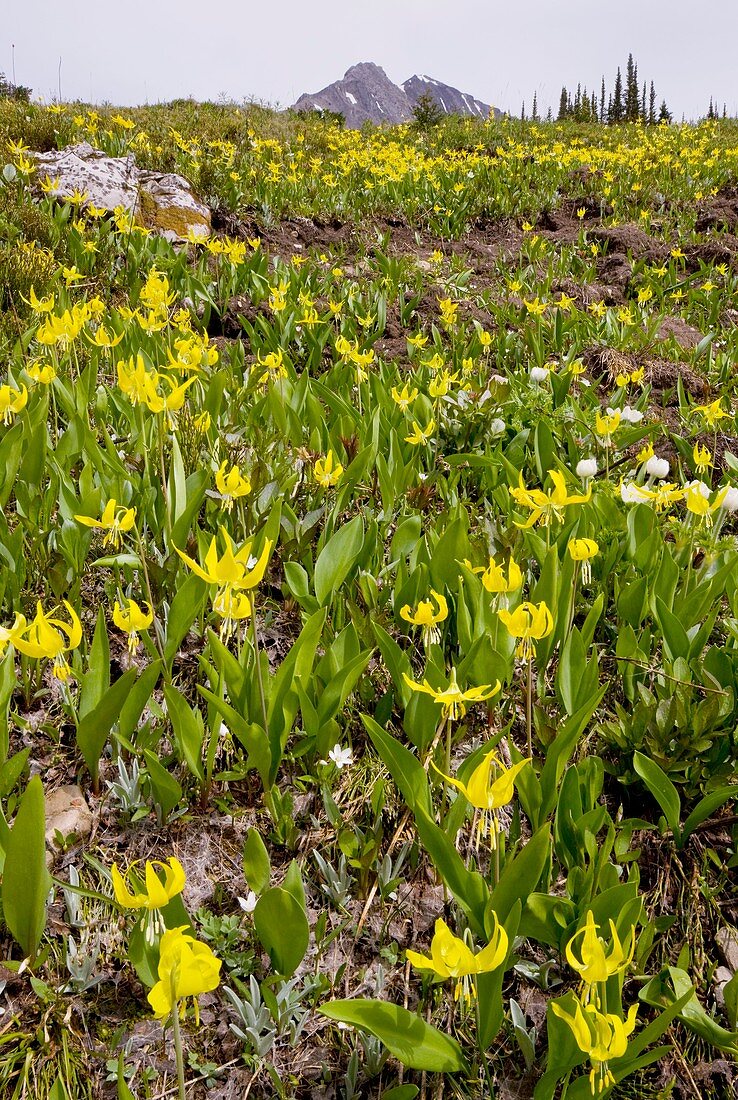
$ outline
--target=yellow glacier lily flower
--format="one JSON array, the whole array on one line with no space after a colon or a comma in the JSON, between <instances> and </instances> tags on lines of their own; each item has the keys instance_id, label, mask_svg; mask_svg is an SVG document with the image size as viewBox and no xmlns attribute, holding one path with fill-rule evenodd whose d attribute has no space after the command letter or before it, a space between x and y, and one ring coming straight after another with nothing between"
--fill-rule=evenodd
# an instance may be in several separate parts
<instances>
[{"instance_id":1,"label":"yellow glacier lily flower","mask_svg":"<svg viewBox=\"0 0 738 1100\"><path fill-rule=\"evenodd\" d=\"M3 424L7 426L12 423L15 416L25 408L28 398L28 392L27 388L24 384L18 389L8 384L4 384L0 386L0 414Z\"/></svg>"},{"instance_id":2,"label":"yellow glacier lily flower","mask_svg":"<svg viewBox=\"0 0 738 1100\"><path fill-rule=\"evenodd\" d=\"M593 912L588 910L584 927L577 930L566 945L565 953L570 966L579 973L587 991L587 1001L593 997L598 1000L595 986L599 983L604 983L612 976L625 970L632 960L635 948L635 933L631 931L630 952L626 952L620 942L614 922L610 918L612 945L608 955L604 940L597 935L599 927L594 920ZM582 939L580 958L576 957L573 950L575 942L581 935Z\"/></svg>"},{"instance_id":3,"label":"yellow glacier lily flower","mask_svg":"<svg viewBox=\"0 0 738 1100\"><path fill-rule=\"evenodd\" d=\"M65 655L79 646L82 638L82 630L79 618L73 608L67 601L62 601L70 616L69 623L45 614L41 602L38 600L36 617L26 626L22 636L19 632L13 639L13 645L21 653L37 659L46 658L53 661L53 676L62 681L66 681L71 671Z\"/></svg>"},{"instance_id":4,"label":"yellow glacier lily flower","mask_svg":"<svg viewBox=\"0 0 738 1100\"><path fill-rule=\"evenodd\" d=\"M575 538L570 540L567 545L567 549L573 561L578 562L582 564L582 580L584 584L589 584L591 580L591 559L599 553L599 545L594 539L584 538Z\"/></svg>"},{"instance_id":5,"label":"yellow glacier lily flower","mask_svg":"<svg viewBox=\"0 0 738 1100\"><path fill-rule=\"evenodd\" d=\"M431 589L432 599L420 601L415 612L410 605L404 605L400 611L400 616L409 623L421 627L423 643L426 648L440 640L440 631L437 625L448 617L448 603L443 595ZM436 604L438 610L434 610L433 600Z\"/></svg>"},{"instance_id":6,"label":"yellow glacier lily flower","mask_svg":"<svg viewBox=\"0 0 738 1100\"><path fill-rule=\"evenodd\" d=\"M76 521L88 527L100 529L106 532L103 540L103 544L110 544L117 550L121 544L121 535L131 530L135 523L136 509L126 507L117 503L115 499L111 499L107 503L102 513L100 520L81 515L74 515Z\"/></svg>"},{"instance_id":7,"label":"yellow glacier lily flower","mask_svg":"<svg viewBox=\"0 0 738 1100\"><path fill-rule=\"evenodd\" d=\"M249 479L243 476L238 466L234 465L226 472L228 463L224 460L215 475L216 487L223 500L226 511L231 511L234 500L249 494L251 490L251 483Z\"/></svg>"},{"instance_id":8,"label":"yellow glacier lily flower","mask_svg":"<svg viewBox=\"0 0 738 1100\"><path fill-rule=\"evenodd\" d=\"M610 1060L622 1057L627 1051L629 1036L635 1028L638 1005L632 1005L625 1020L614 1014L600 1012L591 1004L583 1007L577 1000L573 1015L557 1002L551 1002L551 1010L568 1025L580 1050L589 1056L592 1069L589 1076L592 1095L596 1096L615 1083L615 1078L607 1066Z\"/></svg>"},{"instance_id":9,"label":"yellow glacier lily flower","mask_svg":"<svg viewBox=\"0 0 738 1100\"><path fill-rule=\"evenodd\" d=\"M128 635L128 649L131 654L135 653L139 640L139 631L148 629L153 621L153 609L149 603L144 604L148 611L143 610L134 599L128 598L125 606L121 606L116 599L114 604L113 615L113 622L119 629Z\"/></svg>"},{"instance_id":10,"label":"yellow glacier lily flower","mask_svg":"<svg viewBox=\"0 0 738 1100\"><path fill-rule=\"evenodd\" d=\"M403 673L403 678L405 682L412 690L430 695L442 708L443 717L454 721L464 716L466 712L465 704L487 700L497 693L500 689L500 684L497 680L494 686L486 685L469 688L464 692L458 687L456 669L452 667L448 687L439 691L431 687L427 680L419 684Z\"/></svg>"},{"instance_id":11,"label":"yellow glacier lily flower","mask_svg":"<svg viewBox=\"0 0 738 1100\"><path fill-rule=\"evenodd\" d=\"M178 1002L188 997L195 998L201 994L216 989L219 983L222 963L207 945L196 940L186 933L186 925L164 932L161 939L158 969L158 981L148 994L148 1000L156 1018L164 1018L177 1010Z\"/></svg>"},{"instance_id":12,"label":"yellow glacier lily flower","mask_svg":"<svg viewBox=\"0 0 738 1100\"><path fill-rule=\"evenodd\" d=\"M463 940L453 935L443 919L436 919L430 957L408 949L406 953L407 960L417 969L429 970L442 979L452 977L457 979L454 996L457 1001L460 996L467 1002L477 993L473 980L478 974L491 972L503 964L507 956L509 943L506 931L499 923L493 911L494 929L488 945L475 954Z\"/></svg>"},{"instance_id":13,"label":"yellow glacier lily flower","mask_svg":"<svg viewBox=\"0 0 738 1100\"><path fill-rule=\"evenodd\" d=\"M131 909L159 910L165 907L173 897L181 893L186 881L185 872L179 860L172 855L166 863L159 861L145 861L144 887L139 887L132 881L133 893L128 886L133 871L133 877L137 878L135 869L142 861L134 861L122 876L115 862L112 866L111 875L115 899L121 907ZM163 871L163 880L158 872L157 867Z\"/></svg>"},{"instance_id":14,"label":"yellow glacier lily flower","mask_svg":"<svg viewBox=\"0 0 738 1100\"><path fill-rule=\"evenodd\" d=\"M466 784L442 772L433 764L436 771L449 783L458 789L475 809L481 811L476 839L478 843L481 836L488 832L492 849L496 849L499 830L498 809L511 801L514 793L514 782L519 772L530 762L529 758L522 760L508 768L500 760L497 750L493 748L486 753L481 763L475 768Z\"/></svg>"},{"instance_id":15,"label":"yellow glacier lily flower","mask_svg":"<svg viewBox=\"0 0 738 1100\"><path fill-rule=\"evenodd\" d=\"M533 641L541 639L551 634L554 625L552 614L544 601L537 605L529 602L524 602L512 612L501 608L497 613L512 636L521 639L516 649L516 655L526 661L531 660L534 652Z\"/></svg>"},{"instance_id":16,"label":"yellow glacier lily flower","mask_svg":"<svg viewBox=\"0 0 738 1100\"><path fill-rule=\"evenodd\" d=\"M414 420L411 434L405 437L405 441L414 445L418 445L427 441L431 436L435 428L435 421L432 417L425 428L421 428L419 424Z\"/></svg>"},{"instance_id":17,"label":"yellow glacier lily flower","mask_svg":"<svg viewBox=\"0 0 738 1100\"><path fill-rule=\"evenodd\" d=\"M512 592L520 588L523 582L522 573L514 559L510 558L508 565L507 579L502 565L495 563L494 559L490 556L489 563L487 567L481 571L481 582L486 591L494 595Z\"/></svg>"},{"instance_id":18,"label":"yellow glacier lily flower","mask_svg":"<svg viewBox=\"0 0 738 1100\"><path fill-rule=\"evenodd\" d=\"M563 474L559 471L551 470L550 477L553 483L553 488L547 492L536 489L530 490L526 488L520 474L520 485L511 489L510 494L516 503L531 510L531 516L523 523L514 522L521 528L529 528L540 521L542 526L548 526L553 519L562 521L565 507L575 504L586 503L591 497L591 488L584 494L569 494Z\"/></svg>"},{"instance_id":19,"label":"yellow glacier lily flower","mask_svg":"<svg viewBox=\"0 0 738 1100\"><path fill-rule=\"evenodd\" d=\"M335 460L332 450L329 450L324 458L319 458L315 461L313 469L313 474L318 484L325 488L330 488L335 486L342 476L344 469L343 465Z\"/></svg>"}]
</instances>

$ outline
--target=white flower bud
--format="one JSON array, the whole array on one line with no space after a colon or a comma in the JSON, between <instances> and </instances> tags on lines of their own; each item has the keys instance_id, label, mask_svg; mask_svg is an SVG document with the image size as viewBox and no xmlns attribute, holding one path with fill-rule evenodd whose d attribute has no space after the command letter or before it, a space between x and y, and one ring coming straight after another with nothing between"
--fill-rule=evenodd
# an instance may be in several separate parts
<instances>
[{"instance_id":1,"label":"white flower bud","mask_svg":"<svg viewBox=\"0 0 738 1100\"><path fill-rule=\"evenodd\" d=\"M529 376L531 381L537 383L545 381L548 377L550 372L548 368L535 366L530 369Z\"/></svg>"},{"instance_id":2,"label":"white flower bud","mask_svg":"<svg viewBox=\"0 0 738 1100\"><path fill-rule=\"evenodd\" d=\"M660 458L654 455L645 463L645 471L648 476L657 479L662 479L668 476L670 469L670 465L668 460Z\"/></svg>"},{"instance_id":3,"label":"white flower bud","mask_svg":"<svg viewBox=\"0 0 738 1100\"><path fill-rule=\"evenodd\" d=\"M730 513L738 511L738 488L730 485L726 492L722 502L721 507Z\"/></svg>"},{"instance_id":4,"label":"white flower bud","mask_svg":"<svg viewBox=\"0 0 738 1100\"><path fill-rule=\"evenodd\" d=\"M583 479L594 477L597 473L598 468L596 458L592 457L580 460L577 464L575 469L577 476Z\"/></svg>"}]
</instances>

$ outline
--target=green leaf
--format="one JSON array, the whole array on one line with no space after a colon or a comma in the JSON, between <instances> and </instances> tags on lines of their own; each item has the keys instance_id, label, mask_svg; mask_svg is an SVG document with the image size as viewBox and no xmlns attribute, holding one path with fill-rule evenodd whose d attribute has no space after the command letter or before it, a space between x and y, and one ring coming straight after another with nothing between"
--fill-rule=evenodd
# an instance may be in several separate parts
<instances>
[{"instance_id":1,"label":"green leaf","mask_svg":"<svg viewBox=\"0 0 738 1100\"><path fill-rule=\"evenodd\" d=\"M191 773L201 784L205 781L202 759L202 749L204 737L204 726L202 716L199 710L194 710L189 706L184 697L173 685L167 683L164 687L164 694L179 756L185 761Z\"/></svg>"},{"instance_id":2,"label":"green leaf","mask_svg":"<svg viewBox=\"0 0 738 1100\"><path fill-rule=\"evenodd\" d=\"M152 695L162 669L162 662L158 660L147 666L131 689L120 711L117 736L124 743L130 745L131 740L142 714Z\"/></svg>"},{"instance_id":3,"label":"green leaf","mask_svg":"<svg viewBox=\"0 0 738 1100\"><path fill-rule=\"evenodd\" d=\"M51 884L51 878L46 866L45 835L45 805L43 785L39 777L35 776L30 780L22 798L11 830L7 838L2 883L2 897L4 920L9 930L22 949L25 957L35 958L46 923L46 900Z\"/></svg>"},{"instance_id":4,"label":"green leaf","mask_svg":"<svg viewBox=\"0 0 738 1100\"><path fill-rule=\"evenodd\" d=\"M276 971L284 977L290 977L302 961L307 950L309 939L309 925L304 909L290 891L277 887L272 887L261 896L254 910L253 918L256 932Z\"/></svg>"},{"instance_id":5,"label":"green leaf","mask_svg":"<svg viewBox=\"0 0 738 1100\"><path fill-rule=\"evenodd\" d=\"M13 691L16 685L15 660L13 651L8 651L0 664L0 765L6 761L9 749L9 735L8 714Z\"/></svg>"},{"instance_id":6,"label":"green leaf","mask_svg":"<svg viewBox=\"0 0 738 1100\"><path fill-rule=\"evenodd\" d=\"M658 764L638 751L634 752L633 766L636 772L644 782L662 809L668 825L672 832L677 845L681 847L680 818L681 806L678 791L674 785Z\"/></svg>"},{"instance_id":7,"label":"green leaf","mask_svg":"<svg viewBox=\"0 0 738 1100\"><path fill-rule=\"evenodd\" d=\"M177 779L163 766L155 755L149 750L145 748L144 755L155 801L160 808L162 820L166 820L171 812L179 803L183 794L183 790Z\"/></svg>"},{"instance_id":8,"label":"green leaf","mask_svg":"<svg viewBox=\"0 0 738 1100\"><path fill-rule=\"evenodd\" d=\"M460 1047L454 1039L429 1025L420 1017L399 1006L381 1001L358 999L332 1001L317 1010L330 1019L357 1027L377 1037L401 1063L411 1069L442 1073L458 1072L466 1070L466 1063Z\"/></svg>"},{"instance_id":9,"label":"green leaf","mask_svg":"<svg viewBox=\"0 0 738 1100\"><path fill-rule=\"evenodd\" d=\"M368 715L362 715L362 721L377 752L397 785L404 800L414 814L419 806L430 816L432 807L427 776L419 759Z\"/></svg>"},{"instance_id":10,"label":"green leaf","mask_svg":"<svg viewBox=\"0 0 738 1100\"><path fill-rule=\"evenodd\" d=\"M250 888L258 895L262 894L268 889L271 873L271 865L269 855L260 834L256 828L252 827L248 832L243 851L243 868L245 877Z\"/></svg>"},{"instance_id":11,"label":"green leaf","mask_svg":"<svg viewBox=\"0 0 738 1100\"><path fill-rule=\"evenodd\" d=\"M657 596L655 600L655 614L664 639L664 645L667 655L672 662L681 657L687 659L690 649L690 640L679 618L671 612L663 600Z\"/></svg>"},{"instance_id":12,"label":"green leaf","mask_svg":"<svg viewBox=\"0 0 738 1100\"><path fill-rule=\"evenodd\" d=\"M164 655L167 665L171 662L193 623L200 613L208 587L204 580L192 572L178 589L170 608L166 626L166 639L164 649Z\"/></svg>"},{"instance_id":13,"label":"green leaf","mask_svg":"<svg viewBox=\"0 0 738 1100\"><path fill-rule=\"evenodd\" d=\"M738 796L738 785L725 786L709 793L703 797L685 821L682 830L682 842L686 841L693 831L703 822L709 818L716 809Z\"/></svg>"},{"instance_id":14,"label":"green leaf","mask_svg":"<svg viewBox=\"0 0 738 1100\"><path fill-rule=\"evenodd\" d=\"M364 540L364 526L361 516L356 516L336 532L325 545L319 555L315 565L314 580L315 595L320 605L325 606L347 577L363 548Z\"/></svg>"},{"instance_id":15,"label":"green leaf","mask_svg":"<svg viewBox=\"0 0 738 1100\"><path fill-rule=\"evenodd\" d=\"M93 784L97 790L100 758L105 744L113 725L117 719L135 681L137 672L135 668L131 668L109 687L97 705L80 720L77 730L77 744L93 779Z\"/></svg>"},{"instance_id":16,"label":"green leaf","mask_svg":"<svg viewBox=\"0 0 738 1100\"><path fill-rule=\"evenodd\" d=\"M80 680L80 699L79 714L81 719L99 704L110 684L110 662L109 641L107 631L105 610L101 605L99 609L95 631L88 657L88 671Z\"/></svg>"},{"instance_id":17,"label":"green leaf","mask_svg":"<svg viewBox=\"0 0 738 1100\"><path fill-rule=\"evenodd\" d=\"M497 885L491 892L490 903L500 922L505 924L516 902L520 901L524 908L528 896L533 893L537 886L550 855L551 839L549 826L545 825L537 831L514 858L507 860Z\"/></svg>"}]
</instances>

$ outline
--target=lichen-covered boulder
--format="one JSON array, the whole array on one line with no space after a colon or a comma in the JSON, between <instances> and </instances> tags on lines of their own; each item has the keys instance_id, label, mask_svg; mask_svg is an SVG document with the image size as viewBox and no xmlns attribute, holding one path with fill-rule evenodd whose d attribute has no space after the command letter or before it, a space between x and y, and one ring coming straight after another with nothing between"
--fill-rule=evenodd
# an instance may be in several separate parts
<instances>
[{"instance_id":1,"label":"lichen-covered boulder","mask_svg":"<svg viewBox=\"0 0 738 1100\"><path fill-rule=\"evenodd\" d=\"M193 235L205 238L211 233L211 214L209 208L195 196L188 181L179 175L142 170L137 167L132 153L124 157L112 157L85 142L60 150L33 154L37 165L37 179L42 180L47 176L55 183L48 193L53 197L63 199L82 194L86 196L85 203L111 212L121 208L133 214L137 223L171 240L183 240Z\"/></svg>"}]
</instances>

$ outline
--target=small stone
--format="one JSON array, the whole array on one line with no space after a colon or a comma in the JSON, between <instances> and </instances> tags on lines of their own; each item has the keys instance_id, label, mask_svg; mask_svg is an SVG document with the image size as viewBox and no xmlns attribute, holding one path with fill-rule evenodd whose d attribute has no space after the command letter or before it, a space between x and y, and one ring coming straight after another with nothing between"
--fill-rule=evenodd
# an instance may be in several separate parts
<instances>
[{"instance_id":1,"label":"small stone","mask_svg":"<svg viewBox=\"0 0 738 1100\"><path fill-rule=\"evenodd\" d=\"M715 940L718 952L725 965L730 971L732 975L738 971L738 930L729 926L723 926L716 932Z\"/></svg>"},{"instance_id":2,"label":"small stone","mask_svg":"<svg viewBox=\"0 0 738 1100\"><path fill-rule=\"evenodd\" d=\"M72 784L59 787L48 794L46 798L46 839L47 847L53 850L59 847L56 836L67 837L71 835L81 838L89 836L92 830L92 815L84 795L79 786Z\"/></svg>"}]
</instances>

